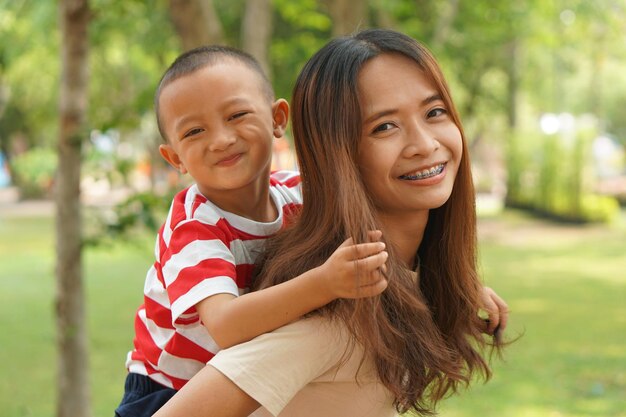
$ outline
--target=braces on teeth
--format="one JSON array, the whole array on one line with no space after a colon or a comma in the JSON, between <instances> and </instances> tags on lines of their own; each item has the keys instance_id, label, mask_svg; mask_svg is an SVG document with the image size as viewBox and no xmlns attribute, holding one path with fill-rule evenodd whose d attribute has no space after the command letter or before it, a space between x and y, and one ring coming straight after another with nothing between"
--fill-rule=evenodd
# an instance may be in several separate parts
<instances>
[{"instance_id":1,"label":"braces on teeth","mask_svg":"<svg viewBox=\"0 0 626 417\"><path fill-rule=\"evenodd\" d=\"M433 167L428 170L423 171L414 175L404 175L400 176L400 179L416 180L428 178L439 174L443 171L444 164L440 164L439 166Z\"/></svg>"}]
</instances>

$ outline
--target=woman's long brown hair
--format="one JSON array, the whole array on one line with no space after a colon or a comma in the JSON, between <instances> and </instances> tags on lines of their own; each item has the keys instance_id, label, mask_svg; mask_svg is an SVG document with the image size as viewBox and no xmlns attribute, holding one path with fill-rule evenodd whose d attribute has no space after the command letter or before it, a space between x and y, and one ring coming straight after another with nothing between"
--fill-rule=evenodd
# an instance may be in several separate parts
<instances>
[{"instance_id":1,"label":"woman's long brown hair","mask_svg":"<svg viewBox=\"0 0 626 417\"><path fill-rule=\"evenodd\" d=\"M442 207L430 211L427 226L416 258L421 260L418 280L397 257L393 242L386 242L390 254L387 264L388 288L378 297L356 300L338 299L317 312L321 315L342 321L374 361L381 381L394 396L396 408L401 412L412 409L422 414L432 414L438 401L463 384L468 385L474 373L490 376L489 366L481 354L486 346L479 317L481 284L476 273L476 224L473 186L467 148L464 136L462 159L450 198ZM380 54L401 54L415 61L438 90L452 118L463 134L461 124L440 68L428 50L410 37L390 30L366 30L354 36L333 40L311 58L298 77L292 96L292 128L302 179L303 207L299 217L283 232L270 241L255 286L260 289L283 282L322 264L347 237L366 242L368 230L384 229L377 219L377 211L362 181L356 160L362 129L357 80L362 65Z\"/></svg>"}]
</instances>

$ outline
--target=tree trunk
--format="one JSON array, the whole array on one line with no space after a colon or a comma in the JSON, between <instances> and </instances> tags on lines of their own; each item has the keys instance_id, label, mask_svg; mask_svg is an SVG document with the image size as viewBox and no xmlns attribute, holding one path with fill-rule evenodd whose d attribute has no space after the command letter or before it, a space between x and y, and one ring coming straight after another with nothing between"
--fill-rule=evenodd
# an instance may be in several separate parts
<instances>
[{"instance_id":1,"label":"tree trunk","mask_svg":"<svg viewBox=\"0 0 626 417\"><path fill-rule=\"evenodd\" d=\"M88 26L90 15L88 0L59 0L59 23L62 35L61 50L61 72L59 110L60 118L60 127L58 143L59 168L55 185L56 211L56 313L58 356L57 397L57 417L91 417L87 338L82 271L81 238L80 181L82 140L86 136L85 121L88 99Z\"/></svg>"},{"instance_id":2,"label":"tree trunk","mask_svg":"<svg viewBox=\"0 0 626 417\"><path fill-rule=\"evenodd\" d=\"M370 2L370 5L373 9L373 17L374 21L372 23L375 27L391 29L395 28L399 25L391 12L387 10L385 6L386 0L374 0Z\"/></svg>"},{"instance_id":3,"label":"tree trunk","mask_svg":"<svg viewBox=\"0 0 626 417\"><path fill-rule=\"evenodd\" d=\"M183 50L188 50L202 45L213 44L218 44L223 42L223 28L214 7L212 0L169 0L169 11L174 27L180 38Z\"/></svg>"},{"instance_id":4,"label":"tree trunk","mask_svg":"<svg viewBox=\"0 0 626 417\"><path fill-rule=\"evenodd\" d=\"M257 59L266 73L270 78L269 50L272 28L272 9L271 0L247 0L245 13L242 25L242 48Z\"/></svg>"},{"instance_id":5,"label":"tree trunk","mask_svg":"<svg viewBox=\"0 0 626 417\"><path fill-rule=\"evenodd\" d=\"M326 0L325 2L329 10L333 23L333 36L340 36L347 35L366 28L368 26L367 11L367 1L363 0Z\"/></svg>"},{"instance_id":6,"label":"tree trunk","mask_svg":"<svg viewBox=\"0 0 626 417\"><path fill-rule=\"evenodd\" d=\"M444 11L440 15L434 28L433 38L431 44L432 49L436 51L443 47L448 38L455 18L458 12L459 6L459 0L449 0L446 4Z\"/></svg>"},{"instance_id":7,"label":"tree trunk","mask_svg":"<svg viewBox=\"0 0 626 417\"><path fill-rule=\"evenodd\" d=\"M508 59L506 68L507 74L507 116L508 126L511 131L515 130L517 126L517 98L519 86L518 61L518 45L519 43L517 39L512 39L506 47L506 54Z\"/></svg>"}]
</instances>

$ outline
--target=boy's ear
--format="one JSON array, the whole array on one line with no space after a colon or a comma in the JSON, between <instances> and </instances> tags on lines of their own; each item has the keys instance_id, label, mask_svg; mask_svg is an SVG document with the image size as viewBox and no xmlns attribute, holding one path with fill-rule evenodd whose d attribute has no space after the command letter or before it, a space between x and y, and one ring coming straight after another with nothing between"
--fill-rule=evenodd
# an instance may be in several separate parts
<instances>
[{"instance_id":1,"label":"boy's ear","mask_svg":"<svg viewBox=\"0 0 626 417\"><path fill-rule=\"evenodd\" d=\"M170 144L161 144L159 147L159 151L161 155L171 166L177 170L182 174L186 174L187 171L175 150L173 148Z\"/></svg>"},{"instance_id":2,"label":"boy's ear","mask_svg":"<svg viewBox=\"0 0 626 417\"><path fill-rule=\"evenodd\" d=\"M279 99L274 102L272 106L273 120L273 133L275 138L279 138L283 136L286 130L288 124L289 116L289 106L288 102L284 99Z\"/></svg>"}]
</instances>

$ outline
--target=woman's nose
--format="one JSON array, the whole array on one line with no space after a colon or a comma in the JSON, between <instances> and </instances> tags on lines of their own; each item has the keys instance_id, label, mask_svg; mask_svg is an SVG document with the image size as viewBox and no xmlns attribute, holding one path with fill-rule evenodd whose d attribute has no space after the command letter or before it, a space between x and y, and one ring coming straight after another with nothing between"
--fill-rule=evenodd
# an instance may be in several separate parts
<instances>
[{"instance_id":1,"label":"woman's nose","mask_svg":"<svg viewBox=\"0 0 626 417\"><path fill-rule=\"evenodd\" d=\"M417 155L423 156L427 156L439 149L440 145L439 141L438 141L434 130L428 126L418 121L414 121L406 132L407 136L406 139L405 156L410 157Z\"/></svg>"}]
</instances>

